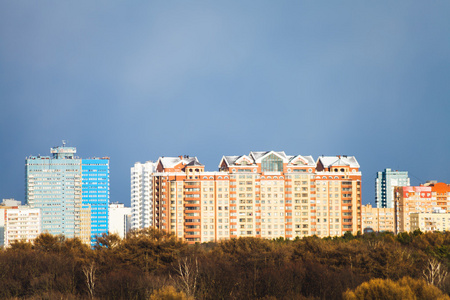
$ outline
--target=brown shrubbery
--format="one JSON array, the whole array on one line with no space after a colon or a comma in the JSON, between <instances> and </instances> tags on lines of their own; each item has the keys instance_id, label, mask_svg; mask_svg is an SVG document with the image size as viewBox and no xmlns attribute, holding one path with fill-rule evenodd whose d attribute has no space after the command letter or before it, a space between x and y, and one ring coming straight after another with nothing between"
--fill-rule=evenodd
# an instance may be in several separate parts
<instances>
[{"instance_id":1,"label":"brown shrubbery","mask_svg":"<svg viewBox=\"0 0 450 300\"><path fill-rule=\"evenodd\" d=\"M395 282L389 279L373 279L367 282L364 282L353 291L349 290L343 294L343 298L346 300L374 300L381 299L404 300L430 300L434 299L445 300L450 300L449 296L444 294L440 289L428 283L424 280L418 279L413 279L409 277L403 277L403 278Z\"/></svg>"},{"instance_id":2,"label":"brown shrubbery","mask_svg":"<svg viewBox=\"0 0 450 300\"><path fill-rule=\"evenodd\" d=\"M391 299L447 299L445 293L450 292L450 281L447 271L450 264L450 233L403 233L397 236L388 233L363 235L323 239L311 237L289 241L281 239L272 241L253 238L242 238L216 243L210 243L189 246L169 234L152 229L131 232L126 240L114 235L99 236L95 249L91 249L77 240L43 234L33 243L17 243L6 249L0 250L0 298L43 299L252 299L376 299L390 294Z\"/></svg>"}]
</instances>

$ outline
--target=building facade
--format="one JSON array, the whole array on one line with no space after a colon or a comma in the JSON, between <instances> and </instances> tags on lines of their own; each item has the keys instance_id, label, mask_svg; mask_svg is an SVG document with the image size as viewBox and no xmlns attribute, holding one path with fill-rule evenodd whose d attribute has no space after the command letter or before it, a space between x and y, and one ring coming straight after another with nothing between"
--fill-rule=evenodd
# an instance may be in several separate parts
<instances>
[{"instance_id":1,"label":"building facade","mask_svg":"<svg viewBox=\"0 0 450 300\"><path fill-rule=\"evenodd\" d=\"M41 209L41 224L42 232L47 232L54 235L63 235L68 238L78 237L85 243L93 243L97 234L108 231L107 211L109 200L109 158L81 159L75 156L76 148L63 146L51 148L51 156L31 156L26 159L26 201L29 207Z\"/></svg>"},{"instance_id":2,"label":"building facade","mask_svg":"<svg viewBox=\"0 0 450 300\"><path fill-rule=\"evenodd\" d=\"M35 208L34 209L27 206L10 207L0 206L0 246L8 247L12 243L16 241L23 241L30 242L36 238L41 232L41 226L40 210Z\"/></svg>"},{"instance_id":3,"label":"building facade","mask_svg":"<svg viewBox=\"0 0 450 300\"><path fill-rule=\"evenodd\" d=\"M450 214L444 211L438 209L433 212L421 213L410 213L410 224L411 222L410 230L412 231L419 230L423 232L448 231L450 228Z\"/></svg>"},{"instance_id":4,"label":"building facade","mask_svg":"<svg viewBox=\"0 0 450 300\"><path fill-rule=\"evenodd\" d=\"M81 171L82 175L82 209L88 212L85 212L91 216L86 218L90 221L90 232L89 232L91 243L95 243L96 239L96 236L100 236L103 233L108 232L108 217L109 195L109 157L100 158L82 159Z\"/></svg>"},{"instance_id":5,"label":"building facade","mask_svg":"<svg viewBox=\"0 0 450 300\"><path fill-rule=\"evenodd\" d=\"M266 238L275 238L282 237L288 239L310 235L327 236L339 236L347 232L356 233L361 230L361 174L356 159L351 156L320 156L316 163L311 156L289 156L282 152L270 151L266 152L252 152L248 155L236 156L224 156L219 164L219 172L207 172L197 158L185 156L175 157L160 157L156 164L156 171L152 174L153 222L154 227L172 232L190 243L211 241L248 236Z\"/></svg>"},{"instance_id":6,"label":"building facade","mask_svg":"<svg viewBox=\"0 0 450 300\"><path fill-rule=\"evenodd\" d=\"M407 171L393 171L388 168L381 172L377 172L377 176L375 182L375 188L376 192L375 199L375 203L377 208L394 208L394 187L399 186L410 186L410 181Z\"/></svg>"},{"instance_id":7,"label":"building facade","mask_svg":"<svg viewBox=\"0 0 450 300\"><path fill-rule=\"evenodd\" d=\"M414 213L431 213L436 210L448 212L450 204L449 202L450 198L450 185L443 183L429 182L420 186L398 187L394 187L395 197L395 223L396 229L395 233L406 232L411 232L411 219L410 215Z\"/></svg>"},{"instance_id":8,"label":"building facade","mask_svg":"<svg viewBox=\"0 0 450 300\"><path fill-rule=\"evenodd\" d=\"M149 228L152 224L153 214L153 196L152 189L153 191L152 173L156 171L156 163L149 161L143 163L137 162L131 169L131 208L132 212L131 229Z\"/></svg>"},{"instance_id":9,"label":"building facade","mask_svg":"<svg viewBox=\"0 0 450 300\"><path fill-rule=\"evenodd\" d=\"M80 215L82 206L81 183L81 159L75 157L76 149L72 147L57 147L51 149L52 157L44 156L30 156L26 161L26 196L27 204L31 207L41 209L41 221L42 231L57 235L61 234L69 238L77 237L81 237L81 217Z\"/></svg>"},{"instance_id":10,"label":"building facade","mask_svg":"<svg viewBox=\"0 0 450 300\"><path fill-rule=\"evenodd\" d=\"M121 203L113 203L109 205L109 232L114 234L118 234L122 239L126 237L127 232L131 229L131 207L126 207Z\"/></svg>"},{"instance_id":11,"label":"building facade","mask_svg":"<svg viewBox=\"0 0 450 300\"><path fill-rule=\"evenodd\" d=\"M394 208L381 208L373 207L369 204L362 206L362 231L364 232L368 231L381 232L395 232L395 227Z\"/></svg>"}]
</instances>

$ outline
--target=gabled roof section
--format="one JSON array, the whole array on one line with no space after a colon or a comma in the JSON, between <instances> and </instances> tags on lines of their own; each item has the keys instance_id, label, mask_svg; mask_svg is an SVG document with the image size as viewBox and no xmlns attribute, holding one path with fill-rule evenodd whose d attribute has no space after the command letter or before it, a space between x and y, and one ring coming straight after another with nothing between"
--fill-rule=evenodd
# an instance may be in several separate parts
<instances>
[{"instance_id":1,"label":"gabled roof section","mask_svg":"<svg viewBox=\"0 0 450 300\"><path fill-rule=\"evenodd\" d=\"M183 156L179 157L161 157L158 159L158 163L161 163L162 167L165 168L173 168L181 163L181 164L186 165L193 165L204 166L198 161L197 157L194 157Z\"/></svg>"},{"instance_id":2,"label":"gabled roof section","mask_svg":"<svg viewBox=\"0 0 450 300\"><path fill-rule=\"evenodd\" d=\"M277 152L275 151L258 152L254 152L252 151L249 156L253 158L255 162L255 163L259 163L267 156L271 154L273 154L279 157L283 160L284 163L288 163L288 159L284 151Z\"/></svg>"},{"instance_id":3,"label":"gabled roof section","mask_svg":"<svg viewBox=\"0 0 450 300\"><path fill-rule=\"evenodd\" d=\"M318 162L320 161L325 169L326 168L327 168L335 166L348 166L352 168L360 168L359 164L354 156L321 156L318 158Z\"/></svg>"},{"instance_id":4,"label":"gabled roof section","mask_svg":"<svg viewBox=\"0 0 450 300\"><path fill-rule=\"evenodd\" d=\"M219 164L219 169L224 161L225 162L227 166L235 165L234 164L234 162L241 156L223 156Z\"/></svg>"},{"instance_id":5,"label":"gabled roof section","mask_svg":"<svg viewBox=\"0 0 450 300\"><path fill-rule=\"evenodd\" d=\"M200 163L199 162L195 157L195 160L193 160L190 162L184 165L191 166L204 166Z\"/></svg>"},{"instance_id":6,"label":"gabled roof section","mask_svg":"<svg viewBox=\"0 0 450 300\"><path fill-rule=\"evenodd\" d=\"M253 158L255 161L259 159L268 153L270 152L268 151L253 151L251 152L250 152L249 156Z\"/></svg>"},{"instance_id":7,"label":"gabled roof section","mask_svg":"<svg viewBox=\"0 0 450 300\"><path fill-rule=\"evenodd\" d=\"M313 158L311 157L313 156L306 156L298 155L296 156L288 156L290 166L291 165L300 165L315 166L315 163Z\"/></svg>"},{"instance_id":8,"label":"gabled roof section","mask_svg":"<svg viewBox=\"0 0 450 300\"><path fill-rule=\"evenodd\" d=\"M223 157L219 164L219 169L223 164L224 161L228 167L233 166L243 166L254 165L255 163L253 159L253 158L250 157L245 155L240 155L242 156L223 156Z\"/></svg>"},{"instance_id":9,"label":"gabled roof section","mask_svg":"<svg viewBox=\"0 0 450 300\"><path fill-rule=\"evenodd\" d=\"M227 167L236 166L246 166L245 162L249 165L254 165L261 162L263 159L271 154L275 155L281 159L284 163L288 163L294 165L304 165L313 167L317 166L312 156L304 156L300 155L294 156L287 156L284 151L252 151L249 155L233 156L223 156L219 164L220 169L225 163Z\"/></svg>"},{"instance_id":10,"label":"gabled roof section","mask_svg":"<svg viewBox=\"0 0 450 300\"><path fill-rule=\"evenodd\" d=\"M234 164L239 165L254 165L254 160L248 156L246 155L242 155L244 156L241 156L237 159L235 160Z\"/></svg>"}]
</instances>

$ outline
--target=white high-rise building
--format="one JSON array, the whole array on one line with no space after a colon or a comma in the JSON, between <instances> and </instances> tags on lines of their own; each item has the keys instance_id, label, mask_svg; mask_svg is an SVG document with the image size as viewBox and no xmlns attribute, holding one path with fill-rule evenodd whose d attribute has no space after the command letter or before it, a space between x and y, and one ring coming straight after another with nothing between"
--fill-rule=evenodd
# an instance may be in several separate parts
<instances>
[{"instance_id":1,"label":"white high-rise building","mask_svg":"<svg viewBox=\"0 0 450 300\"><path fill-rule=\"evenodd\" d=\"M156 163L149 161L143 163L137 162L131 169L131 210L132 216L131 225L131 229L137 229L150 227L152 224L152 216L153 205L152 194L152 179L151 175L156 171Z\"/></svg>"},{"instance_id":2,"label":"white high-rise building","mask_svg":"<svg viewBox=\"0 0 450 300\"><path fill-rule=\"evenodd\" d=\"M126 207L121 203L113 203L109 205L109 232L111 233L118 234L122 239L125 238L126 234L130 229L131 225L131 207Z\"/></svg>"}]
</instances>

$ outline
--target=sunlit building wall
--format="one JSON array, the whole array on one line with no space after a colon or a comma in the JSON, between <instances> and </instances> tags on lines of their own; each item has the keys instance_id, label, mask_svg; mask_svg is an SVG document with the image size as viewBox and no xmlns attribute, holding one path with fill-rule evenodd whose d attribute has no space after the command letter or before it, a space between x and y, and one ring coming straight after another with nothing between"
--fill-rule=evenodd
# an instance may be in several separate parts
<instances>
[{"instance_id":1,"label":"sunlit building wall","mask_svg":"<svg viewBox=\"0 0 450 300\"><path fill-rule=\"evenodd\" d=\"M152 224L153 214L153 196L152 192L153 184L151 175L156 169L156 163L149 161L143 163L137 162L131 169L131 220L131 229L149 228Z\"/></svg>"},{"instance_id":2,"label":"sunlit building wall","mask_svg":"<svg viewBox=\"0 0 450 300\"><path fill-rule=\"evenodd\" d=\"M450 230L450 214L444 211L438 210L433 211L435 212L419 213L410 213L410 224L411 222L410 230L412 231L419 230L423 232L434 232L439 231L441 232Z\"/></svg>"},{"instance_id":3,"label":"sunlit building wall","mask_svg":"<svg viewBox=\"0 0 450 300\"><path fill-rule=\"evenodd\" d=\"M386 231L391 232L395 232L395 227L394 208L381 208L373 207L369 204L362 206L362 232L365 232L367 230L377 232L384 232Z\"/></svg>"},{"instance_id":4,"label":"sunlit building wall","mask_svg":"<svg viewBox=\"0 0 450 300\"><path fill-rule=\"evenodd\" d=\"M203 165L194 157L183 156L177 157L161 157L157 163L156 171L153 175L153 225L157 228L170 231L189 242L194 243L249 236L267 238L292 238L313 235L324 236L340 236L347 231L355 233L361 230L361 174L356 159L351 156L321 156L315 163L311 156L288 156L283 152L268 151L270 152L252 152L248 155L236 156L224 156L220 162L218 172L206 172Z\"/></svg>"},{"instance_id":5,"label":"sunlit building wall","mask_svg":"<svg viewBox=\"0 0 450 300\"><path fill-rule=\"evenodd\" d=\"M36 208L31 208L27 206L9 207L0 207L0 246L8 247L12 243L16 241L22 241L29 242L35 239L41 232L40 210Z\"/></svg>"},{"instance_id":6,"label":"sunlit building wall","mask_svg":"<svg viewBox=\"0 0 450 300\"><path fill-rule=\"evenodd\" d=\"M131 207L125 207L125 205L121 203L111 203L109 206L109 232L113 234L118 234L121 238L125 238L127 233L131 227Z\"/></svg>"},{"instance_id":7,"label":"sunlit building wall","mask_svg":"<svg viewBox=\"0 0 450 300\"><path fill-rule=\"evenodd\" d=\"M436 210L447 212L449 211L450 202L450 185L445 183L429 182L420 186L398 187L394 188L395 196L395 219L396 233L403 232L411 232L411 219L410 215L414 213L431 213Z\"/></svg>"}]
</instances>

